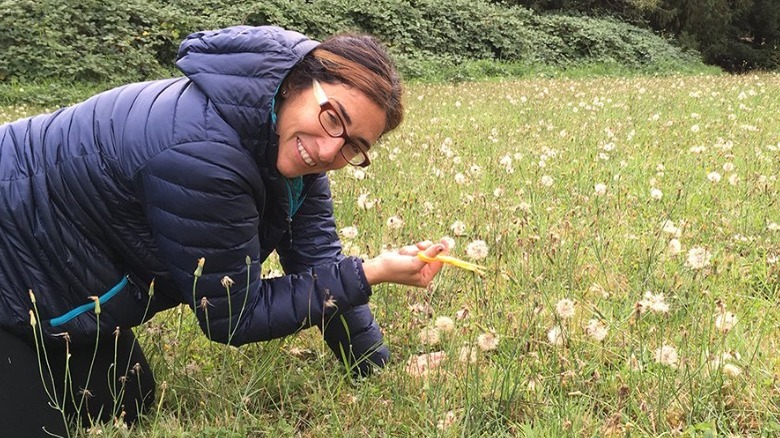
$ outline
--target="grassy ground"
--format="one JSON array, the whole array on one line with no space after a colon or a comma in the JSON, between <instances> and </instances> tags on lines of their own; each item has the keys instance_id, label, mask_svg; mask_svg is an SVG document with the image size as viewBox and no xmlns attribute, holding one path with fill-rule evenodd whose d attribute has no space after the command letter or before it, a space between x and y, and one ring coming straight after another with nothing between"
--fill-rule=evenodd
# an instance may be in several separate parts
<instances>
[{"instance_id":1,"label":"grassy ground","mask_svg":"<svg viewBox=\"0 0 780 438\"><path fill-rule=\"evenodd\" d=\"M137 330L158 376L158 406L130 432L108 425L89 431L107 436L307 436L706 436L773 436L780 433L780 368L779 343L780 213L777 176L780 167L780 75L746 75L523 80L436 85L412 84L407 91L408 120L378 147L366 172L350 169L332 175L337 220L344 234L345 253L368 256L421 239L454 238L454 256L475 258L488 269L484 277L447 267L429 290L384 285L376 288L371 302L393 354L393 362L379 374L359 382L349 378L313 329L292 338L234 349L206 341L188 309L172 309ZM0 107L0 121L15 118L39 108ZM276 276L278 265L270 259L265 269ZM481 240L488 251L485 258L477 251Z\"/></svg>"}]
</instances>

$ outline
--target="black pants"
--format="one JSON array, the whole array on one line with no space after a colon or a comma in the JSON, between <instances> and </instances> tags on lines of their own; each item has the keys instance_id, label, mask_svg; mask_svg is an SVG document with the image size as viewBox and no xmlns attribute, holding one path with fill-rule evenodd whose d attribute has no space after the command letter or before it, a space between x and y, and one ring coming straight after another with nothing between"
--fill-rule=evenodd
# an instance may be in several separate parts
<instances>
[{"instance_id":1,"label":"black pants","mask_svg":"<svg viewBox=\"0 0 780 438\"><path fill-rule=\"evenodd\" d=\"M65 348L47 348L48 368L40 351L40 360L35 346L15 335L0 329L0 435L26 437L50 436L47 432L65 437L67 426L63 414L52 406L53 398L63 407L68 422L78 421L84 427L120 418L130 425L144 409L148 409L153 404L155 385L154 377L147 361L131 330L123 330L116 339L112 338L99 344L96 355L94 345L76 349L70 348L71 355L66 373ZM43 371L42 380L39 363Z\"/></svg>"}]
</instances>

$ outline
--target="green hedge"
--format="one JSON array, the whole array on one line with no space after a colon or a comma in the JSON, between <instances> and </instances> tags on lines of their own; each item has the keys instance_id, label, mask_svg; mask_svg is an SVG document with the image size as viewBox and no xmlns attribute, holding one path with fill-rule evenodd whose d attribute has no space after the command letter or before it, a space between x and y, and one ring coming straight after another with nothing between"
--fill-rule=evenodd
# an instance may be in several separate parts
<instances>
[{"instance_id":1,"label":"green hedge","mask_svg":"<svg viewBox=\"0 0 780 438\"><path fill-rule=\"evenodd\" d=\"M487 60L536 66L574 67L602 62L629 68L651 68L655 63L673 68L701 64L698 54L684 52L649 31L613 20L579 17L539 15L521 7L500 5L481 0L270 0L254 2L230 0L121 0L0 0L0 82L45 80L113 83L149 79L171 74L178 44L189 32L238 24L274 24L300 31L316 39L322 39L336 32L352 30L373 33L386 43L397 59L402 72L407 79L433 77L468 63Z\"/></svg>"}]
</instances>

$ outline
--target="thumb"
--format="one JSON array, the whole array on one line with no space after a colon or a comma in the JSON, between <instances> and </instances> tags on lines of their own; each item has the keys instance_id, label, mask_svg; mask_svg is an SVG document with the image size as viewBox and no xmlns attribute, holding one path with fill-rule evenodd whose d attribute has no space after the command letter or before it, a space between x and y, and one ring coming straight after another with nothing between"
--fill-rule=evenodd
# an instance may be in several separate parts
<instances>
[{"instance_id":1,"label":"thumb","mask_svg":"<svg viewBox=\"0 0 780 438\"><path fill-rule=\"evenodd\" d=\"M432 258L435 257L441 253L445 250L445 246L440 243L437 243L428 247L424 252L425 255Z\"/></svg>"}]
</instances>

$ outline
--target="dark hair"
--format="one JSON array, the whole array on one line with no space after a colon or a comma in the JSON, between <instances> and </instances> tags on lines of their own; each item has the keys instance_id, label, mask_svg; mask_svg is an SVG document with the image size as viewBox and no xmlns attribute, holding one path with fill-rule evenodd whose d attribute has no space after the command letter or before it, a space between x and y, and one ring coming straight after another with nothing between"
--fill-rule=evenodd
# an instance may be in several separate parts
<instances>
[{"instance_id":1,"label":"dark hair","mask_svg":"<svg viewBox=\"0 0 780 438\"><path fill-rule=\"evenodd\" d=\"M296 94L311 87L313 78L321 82L334 83L339 82L359 90L386 112L386 122L383 134L396 128L403 119L403 106L401 100L403 87L395 65L384 46L372 35L348 33L336 35L324 41L309 53L292 69L283 82L281 89L285 91L287 96Z\"/></svg>"}]
</instances>

